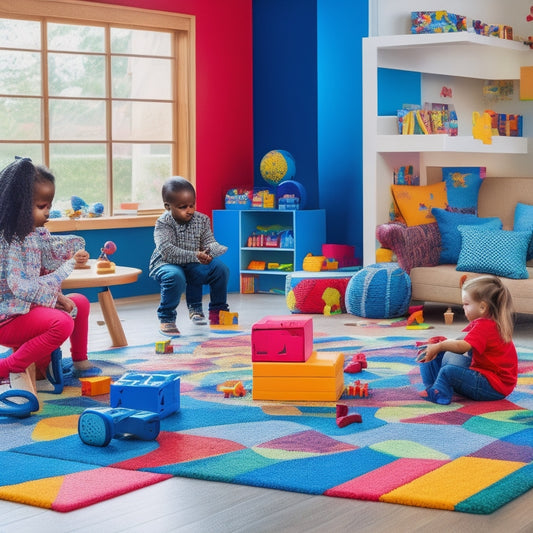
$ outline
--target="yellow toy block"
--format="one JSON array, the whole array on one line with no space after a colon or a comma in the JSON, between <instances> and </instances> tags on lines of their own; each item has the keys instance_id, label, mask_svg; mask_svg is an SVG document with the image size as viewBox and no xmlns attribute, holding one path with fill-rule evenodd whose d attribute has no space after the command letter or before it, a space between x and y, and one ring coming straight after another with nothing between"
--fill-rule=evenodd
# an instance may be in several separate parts
<instances>
[{"instance_id":1,"label":"yellow toy block","mask_svg":"<svg viewBox=\"0 0 533 533\"><path fill-rule=\"evenodd\" d=\"M344 388L344 376L343 372L344 358L343 353L321 353L313 352L310 358L304 362L259 362L253 363L253 381L252 396L254 400L310 401L337 401L342 395Z\"/></svg>"},{"instance_id":2,"label":"yellow toy block","mask_svg":"<svg viewBox=\"0 0 533 533\"><path fill-rule=\"evenodd\" d=\"M234 325L238 324L238 313L236 312L232 312L221 310L219 312L219 324L222 325Z\"/></svg>"},{"instance_id":3,"label":"yellow toy block","mask_svg":"<svg viewBox=\"0 0 533 533\"><path fill-rule=\"evenodd\" d=\"M80 378L81 386L81 392L82 396L94 396L106 394L110 394L111 377L107 376L98 376L96 377Z\"/></svg>"},{"instance_id":4,"label":"yellow toy block","mask_svg":"<svg viewBox=\"0 0 533 533\"><path fill-rule=\"evenodd\" d=\"M160 341L156 341L155 344L155 352L161 354L169 353L173 353L173 348L170 343L171 343L170 339L166 339L168 340Z\"/></svg>"},{"instance_id":5,"label":"yellow toy block","mask_svg":"<svg viewBox=\"0 0 533 533\"><path fill-rule=\"evenodd\" d=\"M252 364L254 377L258 376L275 377L333 377L343 372L344 357L342 353L334 353L330 352L324 353L313 351L311 355L306 361L290 362L277 362L267 361L255 362Z\"/></svg>"}]
</instances>

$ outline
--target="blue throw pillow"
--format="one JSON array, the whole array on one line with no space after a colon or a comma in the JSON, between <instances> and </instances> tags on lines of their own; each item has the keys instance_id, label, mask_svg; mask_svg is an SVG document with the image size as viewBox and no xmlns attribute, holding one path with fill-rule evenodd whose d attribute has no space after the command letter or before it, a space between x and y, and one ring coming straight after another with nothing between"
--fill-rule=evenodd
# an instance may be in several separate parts
<instances>
[{"instance_id":1,"label":"blue throw pillow","mask_svg":"<svg viewBox=\"0 0 533 533\"><path fill-rule=\"evenodd\" d=\"M459 226L458 229L462 237L462 245L456 270L461 271L491 274L514 279L528 279L528 272L526 266L526 255L531 235L527 232L499 230L485 230L484 228L468 226Z\"/></svg>"},{"instance_id":2,"label":"blue throw pillow","mask_svg":"<svg viewBox=\"0 0 533 533\"><path fill-rule=\"evenodd\" d=\"M432 214L436 219L441 237L441 252L439 260L440 264L453 264L457 263L461 249L461 244L462 240L461 235L457 228L460 225L481 225L485 229L490 229L497 230L502 228L502 224L500 219L496 217L484 218L480 218L474 215L452 212L438 208L432 208Z\"/></svg>"},{"instance_id":3,"label":"blue throw pillow","mask_svg":"<svg viewBox=\"0 0 533 533\"><path fill-rule=\"evenodd\" d=\"M479 189L486 174L486 167L442 167L443 182L445 180L448 201L448 205L450 210L455 212L472 214L476 215L478 210L478 197Z\"/></svg>"},{"instance_id":4,"label":"blue throw pillow","mask_svg":"<svg viewBox=\"0 0 533 533\"><path fill-rule=\"evenodd\" d=\"M515 208L514 219L514 223L513 227L514 231L526 231L530 233L530 237L533 237L533 205L530 205L519 203L518 202ZM533 238L530 238L530 241L527 254L527 260L533 259Z\"/></svg>"}]
</instances>

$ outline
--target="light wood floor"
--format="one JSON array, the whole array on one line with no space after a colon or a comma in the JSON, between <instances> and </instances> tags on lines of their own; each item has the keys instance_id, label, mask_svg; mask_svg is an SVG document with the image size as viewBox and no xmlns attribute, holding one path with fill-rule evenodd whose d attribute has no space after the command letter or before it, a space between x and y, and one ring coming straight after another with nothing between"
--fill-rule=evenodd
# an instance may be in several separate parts
<instances>
[{"instance_id":1,"label":"light wood floor","mask_svg":"<svg viewBox=\"0 0 533 533\"><path fill-rule=\"evenodd\" d=\"M0 501L0 533L95 532L191 532L195 533L212 532L221 533L260 532L394 532L469 533L502 531L509 533L533 531L533 490L490 515L475 515L390 504L342 499L180 478L173 478L156 485L73 512L64 514L29 506ZM130 344L143 344L160 339L155 311L157 300L154 296L117 301L117 308ZM239 312L240 324L248 326L267 314L287 314L284 297L276 295L245 295L231 294L230 299L231 310ZM315 315L314 330L333 334L385 334L389 332L363 329L353 326L355 319L350 314L327 317ZM443 307L433 306L425 309L425 321L435 325L426 335L442 334L452 336L461 329L461 308L455 309L457 318L453 326L443 326ZM96 303L91 316L89 350L105 349L110 343L106 328L96 322L103 320ZM533 317L520 316L518 321L515 338L517 342L531 344L533 336ZM178 324L184 335L191 329L182 303Z\"/></svg>"}]
</instances>

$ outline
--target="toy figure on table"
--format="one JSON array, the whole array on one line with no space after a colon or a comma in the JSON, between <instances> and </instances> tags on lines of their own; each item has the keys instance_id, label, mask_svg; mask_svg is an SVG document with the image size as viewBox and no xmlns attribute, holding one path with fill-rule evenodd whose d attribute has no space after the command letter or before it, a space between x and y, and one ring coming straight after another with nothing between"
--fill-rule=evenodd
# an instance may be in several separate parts
<instances>
[{"instance_id":1,"label":"toy figure on table","mask_svg":"<svg viewBox=\"0 0 533 533\"><path fill-rule=\"evenodd\" d=\"M115 263L109 260L108 255L115 253L117 248L115 243L112 241L107 241L101 249L101 253L96 263L96 274L106 274L115 273Z\"/></svg>"}]
</instances>

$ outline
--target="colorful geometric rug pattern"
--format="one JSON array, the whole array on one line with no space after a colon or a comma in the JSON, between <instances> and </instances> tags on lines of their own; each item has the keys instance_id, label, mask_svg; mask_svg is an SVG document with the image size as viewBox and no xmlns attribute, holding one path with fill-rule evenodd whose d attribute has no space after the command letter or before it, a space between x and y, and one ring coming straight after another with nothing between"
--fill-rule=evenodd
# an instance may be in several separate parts
<instances>
[{"instance_id":1,"label":"colorful geometric rug pattern","mask_svg":"<svg viewBox=\"0 0 533 533\"><path fill-rule=\"evenodd\" d=\"M162 420L158 440L113 439L106 448L86 446L77 435L77 418L88 407L109 405L109 396L80 397L80 383L72 378L62 395L39 394L44 407L36 414L23 420L0 417L0 498L64 512L82 507L177 476L347 498L377 501L482 514L491 513L533 487L533 349L520 348L520 378L515 391L505 400L494 402L475 402L456 397L450 406L440 406L424 401L418 394L422 387L415 357L417 337L393 336L381 337L351 336L333 338L315 333L314 350L343 352L347 363L355 353L365 352L369 367L359 374L344 374L347 385L355 379L370 383L370 397L341 399L362 416L362 422L339 428L336 424L335 403L254 402L251 397L252 380L249 333L213 331L203 335L173 340L174 354L155 354L153 344L92 353L90 358L104 373L118 379L127 370L147 371L178 370L181 375L181 411ZM248 391L247 396L225 398L216 387L227 380L241 380Z\"/></svg>"}]
</instances>

